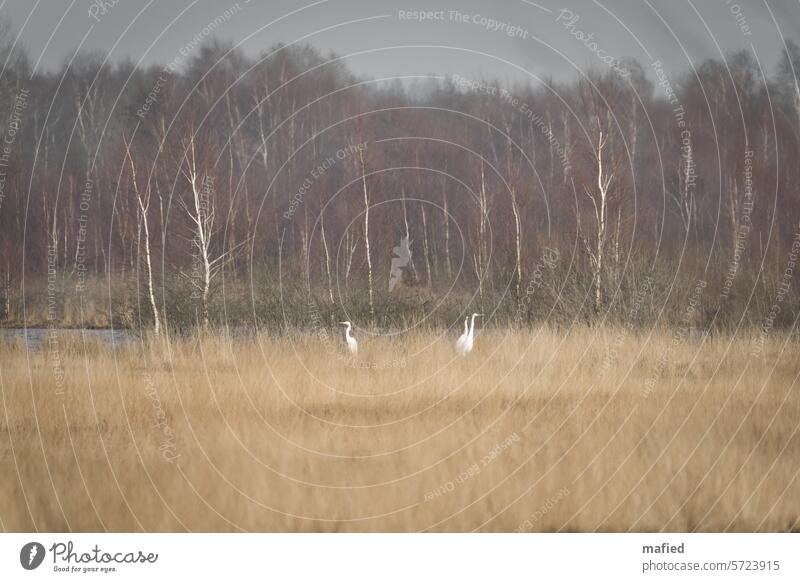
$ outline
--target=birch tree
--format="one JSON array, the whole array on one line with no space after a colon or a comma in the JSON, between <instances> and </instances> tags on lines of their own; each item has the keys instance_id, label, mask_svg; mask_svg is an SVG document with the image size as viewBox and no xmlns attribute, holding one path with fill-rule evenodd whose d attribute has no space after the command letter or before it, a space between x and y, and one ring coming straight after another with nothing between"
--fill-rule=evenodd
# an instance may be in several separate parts
<instances>
[{"instance_id":1,"label":"birch tree","mask_svg":"<svg viewBox=\"0 0 800 582\"><path fill-rule=\"evenodd\" d=\"M144 255L146 274L147 293L154 320L154 326L153 330L156 337L160 336L161 324L159 311L155 296L151 255L151 248L148 218L151 196L151 190L149 184L144 190L144 192L140 191L137 180L136 169L132 154L131 153L130 142L123 136L123 140L126 156L129 163L131 174L131 180L138 205L139 215L139 227L143 230L144 246L145 250Z\"/></svg>"},{"instance_id":2,"label":"birch tree","mask_svg":"<svg viewBox=\"0 0 800 582\"><path fill-rule=\"evenodd\" d=\"M193 287L199 292L201 303L201 312L203 327L210 326L209 308L209 299L212 283L236 249L248 243L250 238L240 241L226 251L215 252L217 234L216 223L215 185L213 176L202 170L198 162L198 155L194 128L191 128L188 142L184 149L186 163L182 166L181 172L190 185L189 201L181 199L181 204L190 221L193 233L191 243L200 267L199 278L190 272L189 278Z\"/></svg>"},{"instance_id":3,"label":"birch tree","mask_svg":"<svg viewBox=\"0 0 800 582\"><path fill-rule=\"evenodd\" d=\"M607 230L610 187L614 178L614 172L607 169L603 155L608 140L607 136L600 130L596 152L596 166L597 176L596 189L586 189L585 194L590 200L594 209L595 229L594 237L590 240L584 237L584 243L590 258L594 291L595 309L599 311L602 303L604 293L603 284L603 274L605 254L607 243Z\"/></svg>"},{"instance_id":4,"label":"birch tree","mask_svg":"<svg viewBox=\"0 0 800 582\"><path fill-rule=\"evenodd\" d=\"M374 321L373 279L372 264L370 249L369 230L369 217L370 203L366 177L366 164L365 162L363 148L359 148L359 159L363 190L364 200L364 241L367 266L368 286L369 309L371 321Z\"/></svg>"}]
</instances>

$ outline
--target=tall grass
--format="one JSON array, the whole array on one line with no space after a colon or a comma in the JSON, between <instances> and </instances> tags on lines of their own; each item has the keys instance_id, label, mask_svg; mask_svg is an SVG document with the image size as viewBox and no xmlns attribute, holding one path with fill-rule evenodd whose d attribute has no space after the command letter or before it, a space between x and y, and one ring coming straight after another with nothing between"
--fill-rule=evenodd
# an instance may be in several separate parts
<instances>
[{"instance_id":1,"label":"tall grass","mask_svg":"<svg viewBox=\"0 0 800 582\"><path fill-rule=\"evenodd\" d=\"M113 350L66 335L36 354L19 345L2 345L0 355L0 525L9 531L242 531L661 531L785 531L799 528L800 393L794 383L800 370L797 340L776 331L760 343L755 335L689 338L663 328L649 332L606 326L564 331L543 327L528 331L488 331L477 337L475 350L466 360L455 355L453 334L422 332L396 337L359 335L361 351L353 361L343 354L340 337L302 334L237 338L216 334L146 341Z\"/></svg>"}]
</instances>

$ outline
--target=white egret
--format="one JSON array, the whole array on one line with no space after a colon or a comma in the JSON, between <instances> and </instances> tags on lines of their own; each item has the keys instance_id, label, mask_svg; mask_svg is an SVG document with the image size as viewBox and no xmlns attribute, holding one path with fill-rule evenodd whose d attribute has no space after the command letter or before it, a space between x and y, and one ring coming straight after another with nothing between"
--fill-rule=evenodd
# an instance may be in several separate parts
<instances>
[{"instance_id":1,"label":"white egret","mask_svg":"<svg viewBox=\"0 0 800 582\"><path fill-rule=\"evenodd\" d=\"M468 333L465 329L465 334L457 341L457 349L462 356L465 356L471 352L473 347L475 318L483 315L478 313L472 313L470 325ZM465 327L466 329L466 319L465 321Z\"/></svg>"},{"instance_id":2,"label":"white egret","mask_svg":"<svg viewBox=\"0 0 800 582\"><path fill-rule=\"evenodd\" d=\"M340 325L346 325L345 335L345 339L349 350L352 354L356 354L358 349L358 343L356 339L351 335L352 324L349 321L339 322Z\"/></svg>"},{"instance_id":3,"label":"white egret","mask_svg":"<svg viewBox=\"0 0 800 582\"><path fill-rule=\"evenodd\" d=\"M464 343L467 339L469 335L469 316L466 316L464 322L464 331L458 339L456 343L457 350L461 353L462 351L462 347Z\"/></svg>"}]
</instances>

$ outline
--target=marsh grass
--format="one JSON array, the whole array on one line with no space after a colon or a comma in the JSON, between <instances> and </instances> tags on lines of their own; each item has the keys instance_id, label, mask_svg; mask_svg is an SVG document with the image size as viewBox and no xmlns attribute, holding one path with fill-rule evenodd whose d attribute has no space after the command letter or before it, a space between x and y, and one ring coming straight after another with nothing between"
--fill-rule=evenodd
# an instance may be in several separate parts
<instances>
[{"instance_id":1,"label":"marsh grass","mask_svg":"<svg viewBox=\"0 0 800 582\"><path fill-rule=\"evenodd\" d=\"M451 335L422 332L400 337L359 336L361 351L354 361L343 354L338 336L233 337L208 333L170 341L150 339L113 349L64 337L60 343L63 383L59 392L49 351L34 353L19 345L0 347L0 475L0 520L7 531L418 531L693 531L785 531L799 528L800 393L794 384L800 367L797 341L775 332L756 353L753 335L676 340L671 331L635 332L619 328L574 328L566 332L544 327L529 332L487 330L476 339L476 349L466 360L456 356Z\"/></svg>"}]
</instances>

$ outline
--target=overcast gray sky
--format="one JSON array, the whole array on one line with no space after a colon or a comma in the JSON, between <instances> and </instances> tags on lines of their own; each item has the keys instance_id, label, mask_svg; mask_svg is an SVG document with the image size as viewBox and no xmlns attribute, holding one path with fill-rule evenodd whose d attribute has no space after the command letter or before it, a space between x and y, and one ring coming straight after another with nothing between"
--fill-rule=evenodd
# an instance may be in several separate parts
<instances>
[{"instance_id":1,"label":"overcast gray sky","mask_svg":"<svg viewBox=\"0 0 800 582\"><path fill-rule=\"evenodd\" d=\"M600 58L636 57L645 65L660 59L668 72L685 71L692 63L738 49L754 50L765 69L773 72L784 38L800 39L800 2L794 0L615 0L604 2L573 0L434 1L254 0L116 0L0 0L0 11L11 19L20 41L40 68L53 69L80 49L108 51L112 59L126 57L145 64L168 62L212 27L217 38L240 43L245 53L256 55L274 43L306 40L325 52L349 55L347 62L355 73L378 78L401 75L456 74L512 80L550 75L562 80L573 76L576 68L607 66ZM438 11L433 20L415 21L401 14L422 10ZM592 33L591 41L580 39Z\"/></svg>"}]
</instances>

